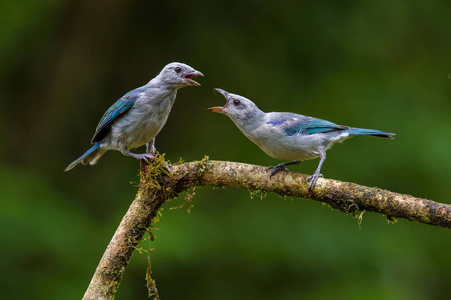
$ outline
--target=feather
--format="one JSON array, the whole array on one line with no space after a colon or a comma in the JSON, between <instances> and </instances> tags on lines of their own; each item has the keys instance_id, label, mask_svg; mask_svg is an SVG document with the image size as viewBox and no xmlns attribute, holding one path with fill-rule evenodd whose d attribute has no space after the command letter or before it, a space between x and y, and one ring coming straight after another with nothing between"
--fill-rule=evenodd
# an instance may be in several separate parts
<instances>
[{"instance_id":1,"label":"feather","mask_svg":"<svg viewBox=\"0 0 451 300\"><path fill-rule=\"evenodd\" d=\"M368 135L380 137L393 139L393 135L396 135L393 133L383 131L370 129L355 128L351 128L347 131L352 135Z\"/></svg>"},{"instance_id":2,"label":"feather","mask_svg":"<svg viewBox=\"0 0 451 300\"><path fill-rule=\"evenodd\" d=\"M299 134L307 134L309 135L319 133L325 133L335 131L345 130L350 127L338 125L329 121L324 120L301 115L293 114L291 118L287 118L287 120L282 119L280 120L275 120L267 123L276 126L281 126L286 135L293 136Z\"/></svg>"},{"instance_id":3,"label":"feather","mask_svg":"<svg viewBox=\"0 0 451 300\"><path fill-rule=\"evenodd\" d=\"M88 150L80 157L67 166L65 170L64 169L65 172L70 170L80 163L85 164L86 162L90 162L90 158L95 157L97 157L96 152L98 152L98 148L100 147L100 143L97 143ZM99 157L100 157L102 153L101 152Z\"/></svg>"},{"instance_id":4,"label":"feather","mask_svg":"<svg viewBox=\"0 0 451 300\"><path fill-rule=\"evenodd\" d=\"M105 113L97 126L96 131L91 141L92 144L99 142L103 139L110 129L113 122L119 117L131 108L139 97L139 93L138 88L128 93L114 103Z\"/></svg>"}]
</instances>

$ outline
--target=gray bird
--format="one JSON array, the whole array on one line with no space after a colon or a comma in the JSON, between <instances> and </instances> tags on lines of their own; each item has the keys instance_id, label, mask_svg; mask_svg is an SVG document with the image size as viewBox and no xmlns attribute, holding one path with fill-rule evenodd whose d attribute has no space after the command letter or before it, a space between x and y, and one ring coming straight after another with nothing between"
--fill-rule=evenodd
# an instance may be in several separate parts
<instances>
[{"instance_id":1,"label":"gray bird","mask_svg":"<svg viewBox=\"0 0 451 300\"><path fill-rule=\"evenodd\" d=\"M204 75L202 73L183 63L174 62L165 66L159 74L145 85L128 92L108 109L100 121L91 142L94 146L67 167L64 171L69 171L80 163L94 165L107 150L118 150L124 155L148 162L153 159L156 151L154 144L156 136L166 123L168 116L175 101L178 89L188 86L201 86L191 78ZM130 149L142 146L147 143L147 153L139 154L131 153Z\"/></svg>"},{"instance_id":2,"label":"gray bird","mask_svg":"<svg viewBox=\"0 0 451 300\"><path fill-rule=\"evenodd\" d=\"M320 158L319 164L313 175L308 178L309 183L309 192L313 189L319 177L324 177L319 173L326 158L326 151L337 142L341 142L355 135L369 135L393 139L393 133L370 129L354 128L335 124L328 121L298 114L286 112L274 112L266 113L262 111L250 100L239 95L233 94L217 88L216 90L226 98L226 104L222 107L212 107L207 110L225 114L232 120L245 136L261 148L265 153L274 158L291 162L283 163L267 168L271 169L270 178L279 171L287 170L284 166L298 164L304 160Z\"/></svg>"}]
</instances>

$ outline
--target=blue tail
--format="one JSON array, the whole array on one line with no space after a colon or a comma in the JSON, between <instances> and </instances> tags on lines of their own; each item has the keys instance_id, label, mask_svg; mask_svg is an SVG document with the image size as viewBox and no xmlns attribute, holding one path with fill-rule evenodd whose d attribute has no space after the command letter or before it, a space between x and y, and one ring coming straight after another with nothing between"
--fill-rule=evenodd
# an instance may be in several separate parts
<instances>
[{"instance_id":1,"label":"blue tail","mask_svg":"<svg viewBox=\"0 0 451 300\"><path fill-rule=\"evenodd\" d=\"M98 143L93 146L80 157L76 160L69 164L64 171L68 171L72 169L77 165L80 163L84 164L89 163L94 165L103 153L104 151L101 152L98 150L100 146L100 143Z\"/></svg>"},{"instance_id":2,"label":"blue tail","mask_svg":"<svg viewBox=\"0 0 451 300\"><path fill-rule=\"evenodd\" d=\"M383 131L370 129L354 128L349 128L348 131L350 135L367 135L376 136L380 137L393 139L394 133L387 132Z\"/></svg>"}]
</instances>

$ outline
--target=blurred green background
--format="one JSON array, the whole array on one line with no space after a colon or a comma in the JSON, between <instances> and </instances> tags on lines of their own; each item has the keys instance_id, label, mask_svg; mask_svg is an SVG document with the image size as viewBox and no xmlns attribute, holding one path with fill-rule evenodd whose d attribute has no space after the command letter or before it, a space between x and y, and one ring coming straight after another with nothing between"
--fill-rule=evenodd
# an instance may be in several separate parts
<instances>
[{"instance_id":1,"label":"blurred green background","mask_svg":"<svg viewBox=\"0 0 451 300\"><path fill-rule=\"evenodd\" d=\"M0 85L3 105L0 111L0 157L1 299L81 299L112 235L136 193L138 162L117 152L108 152L94 168L81 166L65 174L64 167L87 150L96 126L104 111L124 93L149 81L169 62L182 61L205 73L201 87L181 90L165 128L156 139L157 149L173 162L182 157L185 161L198 160L207 154L212 159L271 165L278 163L245 138L227 117L205 111L209 106L224 105L224 99L212 90L216 87L251 98L263 111L291 111L329 120L339 124L396 132L395 141L359 136L331 149L321 173L328 177L450 203L451 162L449 156L451 149L451 40L450 1L218 1L42 0L5 0L0 21ZM181 204L182 198L166 204L152 248L153 271L162 299L449 299L451 295L451 231L404 220L389 225L382 215L365 213L361 230L354 218L305 199L283 199L275 195L251 198L247 189L198 189L191 214L186 209L168 210ZM147 253L134 253L116 299L147 299L145 280ZM291 170L311 174L318 164L318 159L293 166ZM148 239L141 246L149 248Z\"/></svg>"}]
</instances>

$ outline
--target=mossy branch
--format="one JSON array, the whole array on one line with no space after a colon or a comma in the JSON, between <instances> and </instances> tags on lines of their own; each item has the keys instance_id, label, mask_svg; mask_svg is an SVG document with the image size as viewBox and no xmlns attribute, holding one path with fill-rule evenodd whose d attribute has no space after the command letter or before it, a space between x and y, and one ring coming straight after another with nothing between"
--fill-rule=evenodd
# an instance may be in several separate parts
<instances>
[{"instance_id":1,"label":"mossy branch","mask_svg":"<svg viewBox=\"0 0 451 300\"><path fill-rule=\"evenodd\" d=\"M252 190L276 193L283 196L306 198L325 203L338 210L360 217L364 211L376 212L386 215L388 220L402 218L423 223L447 228L451 228L451 205L388 191L335 180L320 178L312 192L308 191L307 175L291 172L280 172L270 179L265 167L242 163L222 161L212 161L206 158L201 161L184 163L173 166L169 176L165 171L164 157L158 155L154 164L144 167L141 174L141 179L138 192L128 211L124 217L106 250L99 264L83 299L113 299L132 254L146 231L150 230L150 226L158 211L164 202L177 197L180 193L197 186L234 187L242 187Z\"/></svg>"}]
</instances>

